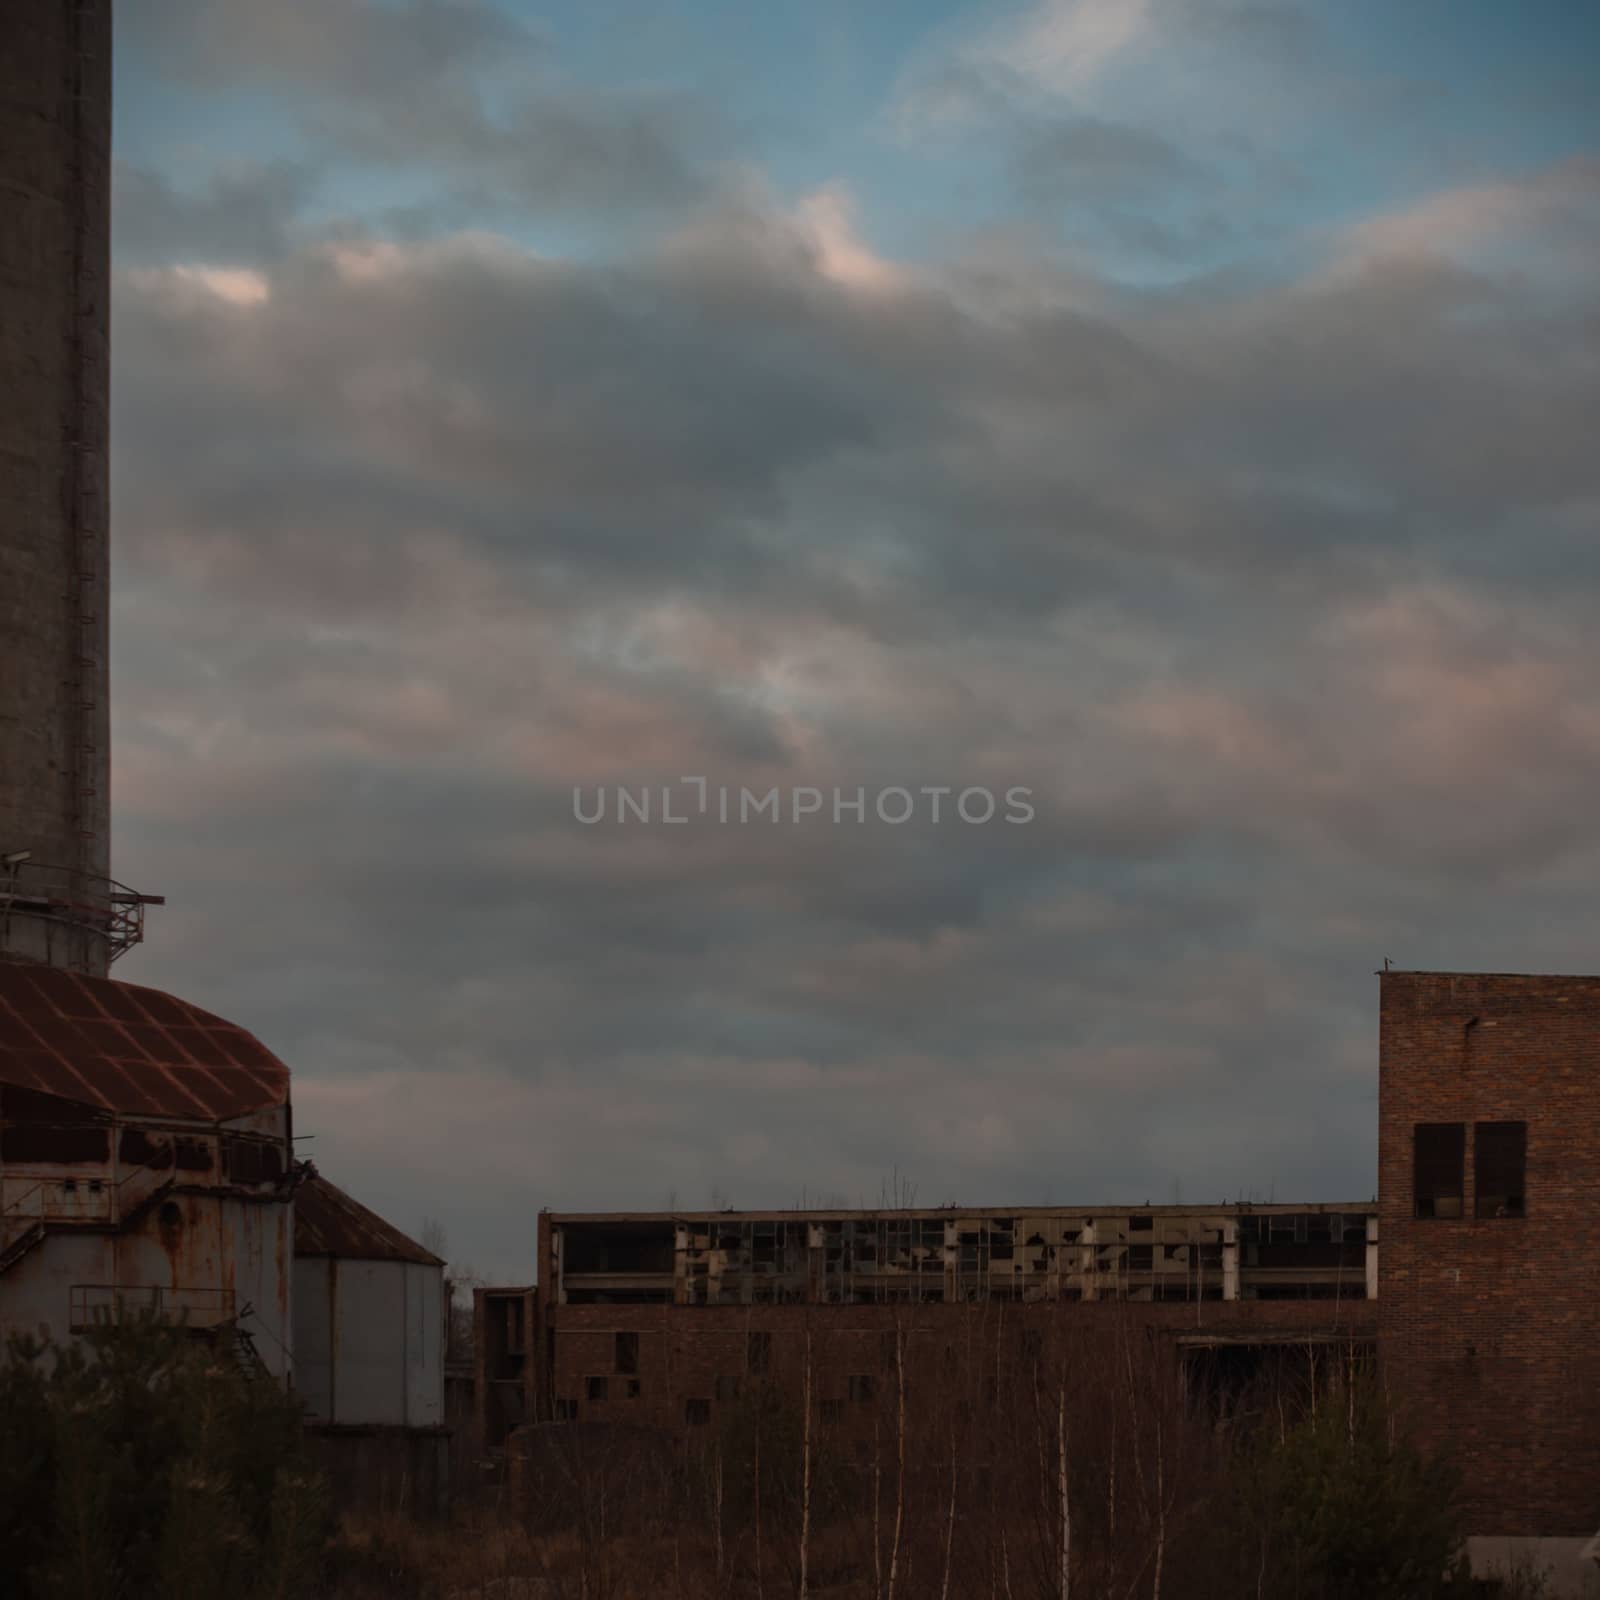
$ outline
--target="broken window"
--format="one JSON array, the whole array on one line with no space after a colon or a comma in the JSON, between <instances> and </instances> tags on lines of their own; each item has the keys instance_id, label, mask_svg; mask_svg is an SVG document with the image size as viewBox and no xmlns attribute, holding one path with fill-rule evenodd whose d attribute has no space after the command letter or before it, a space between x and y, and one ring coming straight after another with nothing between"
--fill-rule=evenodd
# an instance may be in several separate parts
<instances>
[{"instance_id":1,"label":"broken window","mask_svg":"<svg viewBox=\"0 0 1600 1600\"><path fill-rule=\"evenodd\" d=\"M1133 1245L1128 1248L1128 1261L1129 1271L1150 1271L1153 1267L1153 1245Z\"/></svg>"},{"instance_id":2,"label":"broken window","mask_svg":"<svg viewBox=\"0 0 1600 1600\"><path fill-rule=\"evenodd\" d=\"M624 1375L637 1374L639 1361L639 1337L637 1332L618 1332L615 1336L614 1369L616 1373Z\"/></svg>"},{"instance_id":3,"label":"broken window","mask_svg":"<svg viewBox=\"0 0 1600 1600\"><path fill-rule=\"evenodd\" d=\"M230 1182L247 1185L274 1183L282 1177L282 1152L277 1144L254 1139L230 1138L225 1141L227 1175Z\"/></svg>"},{"instance_id":4,"label":"broken window","mask_svg":"<svg viewBox=\"0 0 1600 1600\"><path fill-rule=\"evenodd\" d=\"M673 1271L674 1237L671 1222L663 1221L620 1224L567 1224L562 1230L564 1272L571 1275L592 1273L669 1274Z\"/></svg>"},{"instance_id":5,"label":"broken window","mask_svg":"<svg viewBox=\"0 0 1600 1600\"><path fill-rule=\"evenodd\" d=\"M19 1163L70 1164L108 1162L110 1153L110 1134L104 1127L62 1127L23 1122L0 1129L0 1160ZM171 1156L168 1149L166 1164L170 1164ZM12 1091L7 1090L8 1106Z\"/></svg>"},{"instance_id":6,"label":"broken window","mask_svg":"<svg viewBox=\"0 0 1600 1600\"><path fill-rule=\"evenodd\" d=\"M1479 1122L1474 1128L1475 1214L1478 1218L1523 1217L1524 1205L1526 1126L1525 1122Z\"/></svg>"},{"instance_id":7,"label":"broken window","mask_svg":"<svg viewBox=\"0 0 1600 1600\"><path fill-rule=\"evenodd\" d=\"M1127 1226L1129 1232L1142 1231L1153 1231L1154 1221L1153 1216L1144 1215L1128 1217Z\"/></svg>"},{"instance_id":8,"label":"broken window","mask_svg":"<svg viewBox=\"0 0 1600 1600\"><path fill-rule=\"evenodd\" d=\"M701 1426L709 1424L711 1413L711 1401L707 1398L688 1398L685 1403L685 1421L688 1426Z\"/></svg>"},{"instance_id":9,"label":"broken window","mask_svg":"<svg viewBox=\"0 0 1600 1600\"><path fill-rule=\"evenodd\" d=\"M747 1371L755 1376L767 1373L770 1365L771 1343L771 1336L769 1332L750 1332L747 1339Z\"/></svg>"},{"instance_id":10,"label":"broken window","mask_svg":"<svg viewBox=\"0 0 1600 1600\"><path fill-rule=\"evenodd\" d=\"M1155 1284L1152 1289L1152 1298L1157 1301L1185 1301L1203 1296L1186 1275L1180 1279ZM1217 1285L1215 1294L1205 1293L1204 1298L1220 1298L1221 1286Z\"/></svg>"},{"instance_id":11,"label":"broken window","mask_svg":"<svg viewBox=\"0 0 1600 1600\"><path fill-rule=\"evenodd\" d=\"M604 1376L589 1376L586 1380L586 1400L593 1402L606 1401L608 1394L608 1379Z\"/></svg>"},{"instance_id":12,"label":"broken window","mask_svg":"<svg viewBox=\"0 0 1600 1600\"><path fill-rule=\"evenodd\" d=\"M1452 1219L1462 1217L1465 1128L1463 1123L1422 1123L1414 1127L1414 1215L1418 1218Z\"/></svg>"}]
</instances>

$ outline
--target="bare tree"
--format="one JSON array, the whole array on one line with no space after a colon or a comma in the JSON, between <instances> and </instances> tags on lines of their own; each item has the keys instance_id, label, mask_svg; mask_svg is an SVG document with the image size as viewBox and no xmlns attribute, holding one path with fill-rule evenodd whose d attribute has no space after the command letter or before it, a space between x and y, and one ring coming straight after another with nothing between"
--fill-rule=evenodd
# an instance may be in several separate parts
<instances>
[{"instance_id":1,"label":"bare tree","mask_svg":"<svg viewBox=\"0 0 1600 1600\"><path fill-rule=\"evenodd\" d=\"M1068 1466L1068 1437L1065 1375L1063 1371L1058 1386L1058 1487L1060 1510L1059 1600L1070 1600L1071 1527Z\"/></svg>"},{"instance_id":2,"label":"bare tree","mask_svg":"<svg viewBox=\"0 0 1600 1600\"><path fill-rule=\"evenodd\" d=\"M898 1310L895 1319L896 1437L896 1504L890 1554L887 1600L893 1600L897 1581L905 1505L906 1459L905 1329Z\"/></svg>"},{"instance_id":3,"label":"bare tree","mask_svg":"<svg viewBox=\"0 0 1600 1600\"><path fill-rule=\"evenodd\" d=\"M808 1311L805 1326L802 1385L802 1473L798 1600L808 1600L808 1569L811 1514L812 1440L812 1405L813 1363L811 1318Z\"/></svg>"}]
</instances>

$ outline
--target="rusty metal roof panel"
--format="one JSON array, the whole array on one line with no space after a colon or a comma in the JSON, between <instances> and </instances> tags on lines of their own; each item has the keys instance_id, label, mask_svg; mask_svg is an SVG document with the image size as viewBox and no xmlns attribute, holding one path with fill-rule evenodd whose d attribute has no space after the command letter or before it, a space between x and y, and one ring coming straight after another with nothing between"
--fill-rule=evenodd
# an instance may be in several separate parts
<instances>
[{"instance_id":1,"label":"rusty metal roof panel","mask_svg":"<svg viewBox=\"0 0 1600 1600\"><path fill-rule=\"evenodd\" d=\"M111 1112L221 1122L288 1102L289 1069L242 1028L173 996L138 985L0 959L0 1084L46 1093Z\"/></svg>"},{"instance_id":2,"label":"rusty metal roof panel","mask_svg":"<svg viewBox=\"0 0 1600 1600\"><path fill-rule=\"evenodd\" d=\"M307 1177L294 1190L294 1248L296 1257L323 1256L359 1260L389 1260L441 1267L446 1263L310 1168Z\"/></svg>"}]
</instances>

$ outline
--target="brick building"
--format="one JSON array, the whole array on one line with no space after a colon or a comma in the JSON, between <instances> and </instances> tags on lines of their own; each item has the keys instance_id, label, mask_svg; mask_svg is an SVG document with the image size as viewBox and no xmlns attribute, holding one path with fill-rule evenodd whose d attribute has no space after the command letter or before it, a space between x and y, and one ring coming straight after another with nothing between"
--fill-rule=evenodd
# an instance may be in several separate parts
<instances>
[{"instance_id":1,"label":"brick building","mask_svg":"<svg viewBox=\"0 0 1600 1600\"><path fill-rule=\"evenodd\" d=\"M1557 1594L1584 1594L1600 1548L1600 977L1393 972L1381 974L1378 1198L1372 1204L912 1211L540 1214L537 1287L479 1291L475 1393L480 1434L491 1449L523 1422L568 1420L680 1430L710 1424L755 1376L788 1381L804 1338L820 1342L818 1409L847 1430L881 1398L887 1338L903 1338L910 1366L943 1373L980 1326L992 1350L1065 1332L1075 1342L1119 1321L1169 1341L1181 1370L1224 1356L1236 1372L1287 1353L1377 1348L1387 1391L1422 1444L1451 1452L1464 1476L1470 1554L1479 1570L1526 1560L1553 1568Z\"/></svg>"},{"instance_id":2,"label":"brick building","mask_svg":"<svg viewBox=\"0 0 1600 1600\"><path fill-rule=\"evenodd\" d=\"M1378 1246L1375 1204L1343 1205L766 1212L540 1214L538 1288L479 1290L476 1388L483 1438L492 1448L521 1422L570 1420L678 1428L709 1424L753 1376L785 1374L809 1334L820 1375L819 1404L830 1422L864 1415L878 1394L884 1339L904 1334L914 1358L971 1344L976 1330L993 1343L1027 1341L1065 1310L1082 1332L1107 1323L1117 1306L1138 1326L1168 1333L1181 1354L1195 1359L1226 1348L1235 1362L1276 1349L1373 1343Z\"/></svg>"},{"instance_id":3,"label":"brick building","mask_svg":"<svg viewBox=\"0 0 1600 1600\"><path fill-rule=\"evenodd\" d=\"M1600 1527L1600 978L1386 971L1381 978L1379 1171L1381 1355L1388 1381L1424 1442L1451 1448L1465 1472L1474 1554L1532 1542L1540 1559L1568 1563Z\"/></svg>"}]
</instances>

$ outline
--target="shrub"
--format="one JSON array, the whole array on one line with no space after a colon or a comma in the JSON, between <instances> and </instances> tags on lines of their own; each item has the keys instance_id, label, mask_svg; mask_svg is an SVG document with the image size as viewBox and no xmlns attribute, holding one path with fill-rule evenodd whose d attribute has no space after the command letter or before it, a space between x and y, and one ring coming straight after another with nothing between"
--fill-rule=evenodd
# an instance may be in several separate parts
<instances>
[{"instance_id":1,"label":"shrub","mask_svg":"<svg viewBox=\"0 0 1600 1600\"><path fill-rule=\"evenodd\" d=\"M1359 1380L1342 1403L1327 1404L1280 1435L1264 1430L1241 1448L1234 1475L1236 1528L1253 1591L1291 1600L1412 1600L1440 1593L1462 1545L1456 1473L1447 1463L1426 1458L1404 1438L1395 1435L1375 1384Z\"/></svg>"},{"instance_id":2,"label":"shrub","mask_svg":"<svg viewBox=\"0 0 1600 1600\"><path fill-rule=\"evenodd\" d=\"M325 1487L304 1456L298 1408L273 1380L251 1375L180 1329L143 1319L100 1327L67 1348L14 1338L0 1364L0 1432L8 1442L0 1467L0 1592L25 1599L208 1600L223 1592L240 1600L288 1600L305 1592L325 1544L329 1522Z\"/></svg>"}]
</instances>

